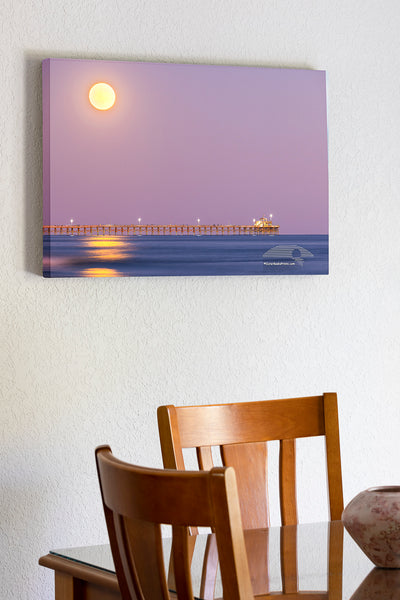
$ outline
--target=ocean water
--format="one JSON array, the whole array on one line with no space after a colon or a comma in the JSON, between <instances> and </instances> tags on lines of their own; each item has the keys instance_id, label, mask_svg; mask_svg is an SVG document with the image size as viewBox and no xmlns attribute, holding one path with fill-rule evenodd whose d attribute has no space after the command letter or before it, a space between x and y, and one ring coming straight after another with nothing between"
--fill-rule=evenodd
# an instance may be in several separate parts
<instances>
[{"instance_id":1,"label":"ocean water","mask_svg":"<svg viewBox=\"0 0 400 600\"><path fill-rule=\"evenodd\" d=\"M103 277L136 276L159 276L272 275L307 275L328 273L328 235L274 235L206 235L116 236L43 235L43 276L48 277Z\"/></svg>"}]
</instances>

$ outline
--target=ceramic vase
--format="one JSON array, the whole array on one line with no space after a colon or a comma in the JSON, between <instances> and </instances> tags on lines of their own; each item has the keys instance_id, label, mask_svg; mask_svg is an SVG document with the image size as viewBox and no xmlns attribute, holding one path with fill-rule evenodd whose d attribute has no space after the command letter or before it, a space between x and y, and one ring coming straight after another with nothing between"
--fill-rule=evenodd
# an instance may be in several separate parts
<instances>
[{"instance_id":1,"label":"ceramic vase","mask_svg":"<svg viewBox=\"0 0 400 600\"><path fill-rule=\"evenodd\" d=\"M346 529L360 547L376 566L387 568L400 568L400 486L388 486L367 489L356 496L346 507L342 515L342 520Z\"/></svg>"}]
</instances>

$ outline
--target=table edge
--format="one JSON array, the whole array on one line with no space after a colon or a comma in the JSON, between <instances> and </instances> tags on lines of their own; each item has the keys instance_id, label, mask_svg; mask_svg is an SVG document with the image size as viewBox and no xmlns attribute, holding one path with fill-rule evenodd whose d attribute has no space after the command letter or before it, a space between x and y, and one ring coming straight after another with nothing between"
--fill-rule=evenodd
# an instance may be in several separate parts
<instances>
[{"instance_id":1,"label":"table edge","mask_svg":"<svg viewBox=\"0 0 400 600\"><path fill-rule=\"evenodd\" d=\"M54 570L55 571L66 573L78 579L99 585L115 591L119 591L119 587L116 574L104 572L100 569L51 554L40 557L38 562L40 566L46 567Z\"/></svg>"}]
</instances>

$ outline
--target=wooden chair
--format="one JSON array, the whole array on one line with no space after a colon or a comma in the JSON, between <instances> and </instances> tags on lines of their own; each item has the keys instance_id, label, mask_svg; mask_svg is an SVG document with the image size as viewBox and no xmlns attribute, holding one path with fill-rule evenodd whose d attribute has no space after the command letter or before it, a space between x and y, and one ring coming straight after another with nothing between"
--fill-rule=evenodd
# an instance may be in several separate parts
<instances>
[{"instance_id":1,"label":"wooden chair","mask_svg":"<svg viewBox=\"0 0 400 600\"><path fill-rule=\"evenodd\" d=\"M106 521L118 580L123 600L166 600L170 598L164 568L161 539L161 524L171 524L173 535L173 559L178 599L193 600L193 595L190 574L190 558L188 525L211 526L216 533L224 596L230 600L253 600L238 499L235 475L233 468L215 468L208 472L182 472L144 468L128 464L115 458L107 445L96 448L96 461Z\"/></svg>"},{"instance_id":2,"label":"wooden chair","mask_svg":"<svg viewBox=\"0 0 400 600\"><path fill-rule=\"evenodd\" d=\"M281 521L283 525L292 525L297 523L295 439L313 436L325 436L330 516L331 520L340 520L343 509L343 499L337 406L337 397L335 393L327 393L319 396L241 403L182 407L162 406L158 407L158 422L164 468L183 470L185 466L183 456L183 448L196 448L199 468L206 471L213 467L211 447L220 446L223 465L235 467L243 525L245 529L266 527L270 524L267 488L267 441L280 440L279 481Z\"/></svg>"},{"instance_id":3,"label":"wooden chair","mask_svg":"<svg viewBox=\"0 0 400 600\"><path fill-rule=\"evenodd\" d=\"M212 448L219 445L223 464L235 468L243 525L244 529L256 529L268 527L270 523L267 484L267 441L280 441L279 474L281 525L294 525L298 523L296 492L296 467L295 438L325 436L330 516L331 520L340 520L343 509L343 499L338 420L337 397L335 393L326 393L321 396L255 402L181 407L171 405L158 407L158 424L164 467L185 470L183 448L196 448L199 469L208 470L213 467ZM217 567L215 539L211 537L205 554L201 592L205 599L212 599ZM266 553L255 553L252 562L253 591L260 594L265 589L268 578L268 561ZM296 539L287 544L285 533L282 540L281 555L283 572L295 572L293 558L296 554Z\"/></svg>"}]
</instances>

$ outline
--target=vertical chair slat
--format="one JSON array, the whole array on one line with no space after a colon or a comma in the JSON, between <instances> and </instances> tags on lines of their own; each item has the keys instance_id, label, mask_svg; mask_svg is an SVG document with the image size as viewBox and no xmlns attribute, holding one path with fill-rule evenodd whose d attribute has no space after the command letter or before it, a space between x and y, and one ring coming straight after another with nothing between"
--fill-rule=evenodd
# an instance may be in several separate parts
<instances>
[{"instance_id":1,"label":"vertical chair slat","mask_svg":"<svg viewBox=\"0 0 400 600\"><path fill-rule=\"evenodd\" d=\"M297 513L296 482L296 454L295 439L288 440L280 440L279 465L280 508L282 525L292 525L297 524L298 520Z\"/></svg>"},{"instance_id":2,"label":"vertical chair slat","mask_svg":"<svg viewBox=\"0 0 400 600\"><path fill-rule=\"evenodd\" d=\"M139 599L154 600L169 600L168 588L166 582L162 543L161 526L157 524L139 520L126 518L119 516L119 520L121 524L121 537L119 544L125 574L133 574L131 586L139 586L141 596L136 588L136 593Z\"/></svg>"},{"instance_id":3,"label":"vertical chair slat","mask_svg":"<svg viewBox=\"0 0 400 600\"><path fill-rule=\"evenodd\" d=\"M196 450L199 467L202 470L210 470L214 466L211 447L209 446L197 447Z\"/></svg>"},{"instance_id":4,"label":"vertical chair slat","mask_svg":"<svg viewBox=\"0 0 400 600\"><path fill-rule=\"evenodd\" d=\"M298 578L297 555L297 526L289 526L281 529L280 542L281 569L282 583L282 587L283 593L288 594L296 593L298 590Z\"/></svg>"},{"instance_id":5,"label":"vertical chair slat","mask_svg":"<svg viewBox=\"0 0 400 600\"><path fill-rule=\"evenodd\" d=\"M215 533L213 533L208 535L204 556L203 565L200 588L200 597L204 600L213 600L215 588L218 566L218 554L217 543Z\"/></svg>"},{"instance_id":6,"label":"vertical chair slat","mask_svg":"<svg viewBox=\"0 0 400 600\"><path fill-rule=\"evenodd\" d=\"M172 551L172 557L174 568L176 591L180 600L193 600L193 593L190 568L194 548L189 548L189 535L188 528L183 526L173 526L172 529L173 536Z\"/></svg>"},{"instance_id":7,"label":"vertical chair slat","mask_svg":"<svg viewBox=\"0 0 400 600\"><path fill-rule=\"evenodd\" d=\"M267 482L267 443L263 442L251 443L227 445L221 447L222 460L224 465L234 467L236 475L241 511L242 521L244 529L253 529L266 527L270 525L268 505Z\"/></svg>"},{"instance_id":8,"label":"vertical chair slat","mask_svg":"<svg viewBox=\"0 0 400 600\"><path fill-rule=\"evenodd\" d=\"M244 531L246 549L253 592L255 596L259 596L268 594L270 590L269 567L269 540L270 528L264 528L262 529L248 529Z\"/></svg>"}]
</instances>

